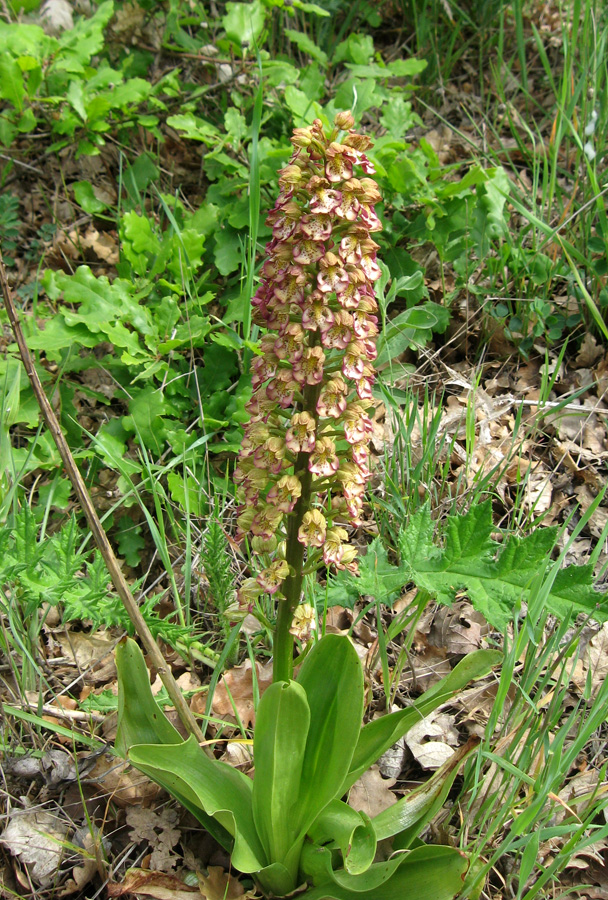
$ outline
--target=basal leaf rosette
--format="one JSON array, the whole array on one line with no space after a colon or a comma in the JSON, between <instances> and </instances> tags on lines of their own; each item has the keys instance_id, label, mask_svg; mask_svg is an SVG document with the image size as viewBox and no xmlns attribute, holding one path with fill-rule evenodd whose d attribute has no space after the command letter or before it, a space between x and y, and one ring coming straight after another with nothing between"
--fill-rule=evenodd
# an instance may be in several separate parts
<instances>
[{"instance_id":1,"label":"basal leaf rosette","mask_svg":"<svg viewBox=\"0 0 608 900\"><path fill-rule=\"evenodd\" d=\"M254 551L276 557L255 580L258 591L290 598L292 616L300 597L302 571L312 571L321 564L356 571L356 551L348 541L348 529L360 525L364 495L370 475L369 444L373 426L367 410L372 397L378 323L374 284L381 274L376 258L378 246L371 235L382 227L373 207L380 199L372 165L364 152L372 145L369 137L355 133L353 116L347 111L336 116L333 128L326 132L320 119L293 132L294 153L279 177L280 194L267 220L274 234L267 246L261 283L253 299L253 321L264 330L259 354L252 363L253 394L248 406L249 417L235 475L241 502L238 519L240 539L249 534ZM250 604L255 593L251 579L238 596L242 605Z\"/></svg>"}]
</instances>

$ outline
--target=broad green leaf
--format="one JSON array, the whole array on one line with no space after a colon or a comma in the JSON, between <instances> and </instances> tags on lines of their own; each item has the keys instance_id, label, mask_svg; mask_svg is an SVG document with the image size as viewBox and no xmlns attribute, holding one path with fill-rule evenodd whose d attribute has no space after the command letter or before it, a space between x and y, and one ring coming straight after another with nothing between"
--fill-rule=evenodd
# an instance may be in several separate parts
<instances>
[{"instance_id":1,"label":"broad green leaf","mask_svg":"<svg viewBox=\"0 0 608 900\"><path fill-rule=\"evenodd\" d=\"M427 61L415 58L408 59L400 59L389 62L387 67L391 72L393 76L400 77L410 77L421 73L427 66Z\"/></svg>"},{"instance_id":2,"label":"broad green leaf","mask_svg":"<svg viewBox=\"0 0 608 900\"><path fill-rule=\"evenodd\" d=\"M312 649L302 664L297 680L306 692L310 713L310 725L302 771L302 782L298 805L301 818L302 835L306 832L320 813L331 800L342 795L340 788L348 772L361 729L364 700L364 683L362 666L355 649L347 636L329 634L324 636Z\"/></svg>"},{"instance_id":3,"label":"broad green leaf","mask_svg":"<svg viewBox=\"0 0 608 900\"><path fill-rule=\"evenodd\" d=\"M319 48L315 42L304 33L290 29L284 29L283 34L302 51L323 65L327 65L327 54Z\"/></svg>"},{"instance_id":4,"label":"broad green leaf","mask_svg":"<svg viewBox=\"0 0 608 900\"><path fill-rule=\"evenodd\" d=\"M377 837L373 823L365 813L357 812L341 800L333 800L316 819L308 833L308 838L316 845L340 849L345 870L351 874L359 874L367 870L373 862L376 851Z\"/></svg>"},{"instance_id":5,"label":"broad green leaf","mask_svg":"<svg viewBox=\"0 0 608 900\"><path fill-rule=\"evenodd\" d=\"M119 686L118 701L118 721L115 748L121 756L126 758L130 749L136 744L182 744L183 738L168 720L154 699L150 686L149 673L141 650L134 640L126 638L119 643L116 649L116 662Z\"/></svg>"},{"instance_id":6,"label":"broad green leaf","mask_svg":"<svg viewBox=\"0 0 608 900\"><path fill-rule=\"evenodd\" d=\"M510 534L501 545L491 538L494 530L490 500L472 507L465 514L450 517L447 522L444 548L438 547L434 540L434 527L428 506L423 507L412 516L408 525L401 533L399 541L403 582L413 581L419 588L427 590L442 603L450 604L458 591L465 590L473 606L496 628L503 630L512 618L514 606L525 596L530 585L550 558L557 536L556 528L540 528L521 538ZM562 619L580 611L605 619L608 612L598 606L601 598L593 588L593 574L589 566L570 566L558 571L547 601L550 611Z\"/></svg>"},{"instance_id":7,"label":"broad green leaf","mask_svg":"<svg viewBox=\"0 0 608 900\"><path fill-rule=\"evenodd\" d=\"M450 699L467 685L470 681L484 676L502 659L500 651L480 650L467 655L448 675L419 698L409 707L371 721L362 728L348 775L341 787L336 793L336 797L342 796L380 756L402 737L411 727L443 703Z\"/></svg>"},{"instance_id":8,"label":"broad green leaf","mask_svg":"<svg viewBox=\"0 0 608 900\"><path fill-rule=\"evenodd\" d=\"M221 761L208 759L192 735L187 741L171 745L138 745L130 749L128 758L137 768L162 785L182 802L186 801L190 810L197 808L217 821L235 841L231 856L232 864L241 872L252 873L264 868L266 864L266 857L255 828L252 806L252 781L240 771Z\"/></svg>"},{"instance_id":9,"label":"broad green leaf","mask_svg":"<svg viewBox=\"0 0 608 900\"><path fill-rule=\"evenodd\" d=\"M75 182L72 186L76 201L86 213L95 215L102 212L107 208L107 204L97 198L92 184L88 181Z\"/></svg>"},{"instance_id":10,"label":"broad green leaf","mask_svg":"<svg viewBox=\"0 0 608 900\"><path fill-rule=\"evenodd\" d=\"M0 57L0 98L7 100L18 110L21 110L25 93L25 89L22 71L16 61L5 52Z\"/></svg>"},{"instance_id":11,"label":"broad green leaf","mask_svg":"<svg viewBox=\"0 0 608 900\"><path fill-rule=\"evenodd\" d=\"M253 785L253 815L258 833L269 863L284 863L290 877L289 883L281 887L281 893L288 893L297 886L297 872L301 840L301 819L302 811L299 801L303 763L310 720L310 714L305 689L295 681L274 683L265 692L258 706L254 736L255 777Z\"/></svg>"},{"instance_id":12,"label":"broad green leaf","mask_svg":"<svg viewBox=\"0 0 608 900\"><path fill-rule=\"evenodd\" d=\"M484 184L477 187L476 195L477 200L474 226L472 230L472 236L477 242L478 258L483 259L490 250L491 242L506 235L508 231L508 225L505 210L506 201L510 194L511 184L508 176L502 167L486 170L486 180Z\"/></svg>"},{"instance_id":13,"label":"broad green leaf","mask_svg":"<svg viewBox=\"0 0 608 900\"><path fill-rule=\"evenodd\" d=\"M302 894L303 900L452 900L462 890L464 877L469 865L467 858L459 851L451 847L425 845L385 863L377 863L361 875L350 876L340 871L333 873L334 880L320 885Z\"/></svg>"},{"instance_id":14,"label":"broad green leaf","mask_svg":"<svg viewBox=\"0 0 608 900\"><path fill-rule=\"evenodd\" d=\"M232 850L238 821L246 829L254 826L251 811L251 781L236 770L222 763L209 760L192 737L192 742L184 742L181 736L166 718L152 695L147 667L139 646L132 639L126 639L117 646L116 657L119 685L118 702L118 724L116 742L116 751L167 790L198 819L225 849ZM205 778L226 789L225 802L235 801L240 812L238 816L224 817L230 828L206 809L199 792L189 786L194 783L181 777L190 764L200 770L204 786ZM261 868L264 864L263 852L253 835L251 848L242 838L239 844L240 860ZM180 759L184 761L183 767L178 766ZM172 763L177 763L177 774ZM141 757L141 766L135 759ZM209 806L214 809L214 803L210 801ZM164 765L168 756L169 764Z\"/></svg>"},{"instance_id":15,"label":"broad green leaf","mask_svg":"<svg viewBox=\"0 0 608 900\"><path fill-rule=\"evenodd\" d=\"M373 818L372 822L378 841L398 834L394 848L402 850L409 847L412 840L416 838L441 808L445 801L461 765L477 748L479 740L473 740L462 746L425 782L418 788L411 791L396 803Z\"/></svg>"},{"instance_id":16,"label":"broad green leaf","mask_svg":"<svg viewBox=\"0 0 608 900\"><path fill-rule=\"evenodd\" d=\"M168 117L167 124L171 127L183 132L185 137L203 142L210 146L218 143L221 137L219 130L213 125L191 113L186 113Z\"/></svg>"},{"instance_id":17,"label":"broad green leaf","mask_svg":"<svg viewBox=\"0 0 608 900\"><path fill-rule=\"evenodd\" d=\"M297 126L303 126L311 124L315 118L319 118L322 113L322 109L319 104L302 91L292 85L288 85L285 90L284 95L284 99L285 103L294 116L294 121Z\"/></svg>"},{"instance_id":18,"label":"broad green leaf","mask_svg":"<svg viewBox=\"0 0 608 900\"><path fill-rule=\"evenodd\" d=\"M246 3L228 2L226 6L227 13L222 17L222 23L228 37L241 47L251 49L257 42L264 28L266 20L266 12L260 0L253 0L253 2Z\"/></svg>"}]
</instances>

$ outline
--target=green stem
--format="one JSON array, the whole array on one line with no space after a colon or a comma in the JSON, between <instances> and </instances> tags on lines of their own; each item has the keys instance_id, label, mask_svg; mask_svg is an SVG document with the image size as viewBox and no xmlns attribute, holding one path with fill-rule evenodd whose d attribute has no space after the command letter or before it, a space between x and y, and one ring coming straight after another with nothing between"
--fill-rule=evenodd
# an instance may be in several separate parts
<instances>
[{"instance_id":1,"label":"green stem","mask_svg":"<svg viewBox=\"0 0 608 900\"><path fill-rule=\"evenodd\" d=\"M274 639L273 681L289 681L293 675L293 655L294 639L290 631L295 611L300 601L303 581L303 568L305 547L298 539L298 533L305 514L310 509L312 493L312 475L308 468L310 453L300 452L297 457L293 473L299 478L302 488L301 494L294 508L293 515L288 518L287 530L286 557L291 573L282 583ZM321 388L320 386L306 386L304 393L304 408L317 418L316 407Z\"/></svg>"}]
</instances>

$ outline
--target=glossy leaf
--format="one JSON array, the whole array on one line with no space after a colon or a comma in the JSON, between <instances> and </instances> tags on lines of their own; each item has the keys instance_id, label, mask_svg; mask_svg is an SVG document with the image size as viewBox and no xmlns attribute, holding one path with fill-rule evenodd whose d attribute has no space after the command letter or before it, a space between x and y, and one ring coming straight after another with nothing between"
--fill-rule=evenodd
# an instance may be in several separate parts
<instances>
[{"instance_id":1,"label":"glossy leaf","mask_svg":"<svg viewBox=\"0 0 608 900\"><path fill-rule=\"evenodd\" d=\"M374 720L362 728L347 778L334 796L341 797L380 756L402 737L413 725L443 703L449 700L472 680L486 675L502 658L500 651L480 650L466 656L448 675L419 698L414 705Z\"/></svg>"},{"instance_id":2,"label":"glossy leaf","mask_svg":"<svg viewBox=\"0 0 608 900\"><path fill-rule=\"evenodd\" d=\"M347 776L355 747L361 731L364 697L364 683L362 666L355 649L347 636L329 634L324 636L311 651L302 664L297 680L306 692L310 713L310 726L303 765L301 790L298 802L304 834L331 800L343 793L339 787Z\"/></svg>"},{"instance_id":3,"label":"glossy leaf","mask_svg":"<svg viewBox=\"0 0 608 900\"><path fill-rule=\"evenodd\" d=\"M246 873L257 872L268 863L255 827L252 806L252 781L240 771L221 761L209 759L199 746L193 735L188 740L178 745L166 746L144 745L133 747L129 754L129 758L137 768L159 783L163 784L175 796L185 797L191 804L197 804L209 816L213 817L234 839L232 862L235 868Z\"/></svg>"},{"instance_id":4,"label":"glossy leaf","mask_svg":"<svg viewBox=\"0 0 608 900\"><path fill-rule=\"evenodd\" d=\"M454 753L431 777L418 788L411 791L396 803L373 818L372 822L378 841L398 834L393 848L402 850L410 847L412 841L433 818L444 803L456 776L462 764L474 751L478 747L479 739L472 739Z\"/></svg>"},{"instance_id":5,"label":"glossy leaf","mask_svg":"<svg viewBox=\"0 0 608 900\"><path fill-rule=\"evenodd\" d=\"M142 651L134 640L127 638L119 643L116 650L116 662L119 686L118 697L118 721L115 748L121 756L126 758L130 748L138 744L180 744L184 739L168 720L154 699L150 686L149 674Z\"/></svg>"},{"instance_id":6,"label":"glossy leaf","mask_svg":"<svg viewBox=\"0 0 608 900\"><path fill-rule=\"evenodd\" d=\"M312 889L301 895L302 900L452 900L462 889L464 877L468 868L468 861L462 852L450 847L425 845L383 863L375 864L364 874L353 876L341 871L332 873L331 880ZM329 857L329 851L324 852Z\"/></svg>"},{"instance_id":7,"label":"glossy leaf","mask_svg":"<svg viewBox=\"0 0 608 900\"><path fill-rule=\"evenodd\" d=\"M355 810L342 801L333 800L315 821L308 835L313 844L339 849L342 855L344 868L351 874L359 874L367 870L373 862L377 847L376 835L372 821L366 814Z\"/></svg>"},{"instance_id":8,"label":"glossy leaf","mask_svg":"<svg viewBox=\"0 0 608 900\"><path fill-rule=\"evenodd\" d=\"M310 721L310 714L305 690L297 683L293 681L273 683L265 692L258 706L254 739L255 777L253 785L253 818L269 863L281 862L290 874L290 884L281 887L280 892L287 893L296 888L299 853L302 841L301 832L302 813L298 800L300 794L302 770ZM279 893L278 884L272 892Z\"/></svg>"},{"instance_id":9,"label":"glossy leaf","mask_svg":"<svg viewBox=\"0 0 608 900\"><path fill-rule=\"evenodd\" d=\"M125 639L117 646L116 659L118 678L118 726L115 746L119 754L135 764L129 751L139 745L160 745L170 753L174 746L183 744L182 737L168 720L156 702L151 690L148 672L141 649L132 639ZM232 836L223 826L204 811L197 799L183 793L172 778L159 770L154 774L148 773L150 777L173 795L184 807L188 809L226 850L231 851L234 843Z\"/></svg>"}]
</instances>

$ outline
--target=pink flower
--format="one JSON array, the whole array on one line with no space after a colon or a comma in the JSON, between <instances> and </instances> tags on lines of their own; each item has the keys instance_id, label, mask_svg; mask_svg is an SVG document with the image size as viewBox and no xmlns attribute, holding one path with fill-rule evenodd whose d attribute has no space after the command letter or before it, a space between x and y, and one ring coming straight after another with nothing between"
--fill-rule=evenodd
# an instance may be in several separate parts
<instances>
[{"instance_id":1,"label":"pink flower","mask_svg":"<svg viewBox=\"0 0 608 900\"><path fill-rule=\"evenodd\" d=\"M340 462L337 456L334 442L331 438L325 437L316 440L315 449L311 454L308 466L310 472L315 475L325 477L330 476L337 472L340 466Z\"/></svg>"},{"instance_id":2,"label":"pink flower","mask_svg":"<svg viewBox=\"0 0 608 900\"><path fill-rule=\"evenodd\" d=\"M270 564L266 569L257 576L257 584L265 591L270 594L275 593L288 575L290 570L287 562L283 559L277 559Z\"/></svg>"},{"instance_id":3,"label":"pink flower","mask_svg":"<svg viewBox=\"0 0 608 900\"><path fill-rule=\"evenodd\" d=\"M342 418L344 423L345 436L347 441L351 444L355 444L368 439L373 432L373 428L372 423L362 404L358 402L353 402L347 407Z\"/></svg>"},{"instance_id":4,"label":"pink flower","mask_svg":"<svg viewBox=\"0 0 608 900\"><path fill-rule=\"evenodd\" d=\"M285 441L279 437L273 436L267 439L262 446L255 450L253 458L255 467L260 469L264 469L273 474L277 474L282 470L285 453Z\"/></svg>"},{"instance_id":5,"label":"pink flower","mask_svg":"<svg viewBox=\"0 0 608 900\"><path fill-rule=\"evenodd\" d=\"M284 475L277 482L268 492L266 496L267 501L285 513L288 513L292 511L298 499L301 495L302 487L300 480L294 475Z\"/></svg>"},{"instance_id":6,"label":"pink flower","mask_svg":"<svg viewBox=\"0 0 608 900\"><path fill-rule=\"evenodd\" d=\"M340 260L333 252L328 251L319 263L320 269L317 275L317 283L318 287L321 292L335 292L338 294L342 293L349 285L349 277Z\"/></svg>"},{"instance_id":7,"label":"pink flower","mask_svg":"<svg viewBox=\"0 0 608 900\"><path fill-rule=\"evenodd\" d=\"M350 149L333 141L327 149L326 154L325 174L328 180L333 183L341 182L352 177L353 171L353 163L350 157Z\"/></svg>"},{"instance_id":8,"label":"pink flower","mask_svg":"<svg viewBox=\"0 0 608 900\"><path fill-rule=\"evenodd\" d=\"M307 190L311 193L310 208L311 212L318 214L330 214L335 210L342 200L342 195L340 191L330 188L328 180L313 175L307 186Z\"/></svg>"},{"instance_id":9,"label":"pink flower","mask_svg":"<svg viewBox=\"0 0 608 900\"><path fill-rule=\"evenodd\" d=\"M321 329L321 338L323 346L327 348L345 349L349 344L353 336L353 328L352 315L345 310L339 310L336 314L332 323Z\"/></svg>"},{"instance_id":10,"label":"pink flower","mask_svg":"<svg viewBox=\"0 0 608 900\"><path fill-rule=\"evenodd\" d=\"M280 369L276 376L266 387L266 396L269 400L276 401L280 407L287 408L292 404L295 392L299 389L298 383L294 379L290 370L286 369Z\"/></svg>"},{"instance_id":11,"label":"pink flower","mask_svg":"<svg viewBox=\"0 0 608 900\"><path fill-rule=\"evenodd\" d=\"M304 558L314 567L320 562L356 572L356 550L348 544L344 524L360 525L369 470L372 424L367 408L372 392L378 318L373 284L380 276L376 244L371 235L382 227L373 207L381 199L375 182L365 175L374 170L366 154L371 142L366 136L355 134L352 114L339 113L328 132L320 119L292 134L293 154L279 176L280 194L266 221L273 234L267 245L261 283L253 299L253 321L264 329L259 355L251 365L253 395L245 407L251 418L245 429L235 477L239 499L237 538L249 533L253 554L275 554L242 596L256 599L260 591L276 594L290 571L296 541L310 549Z\"/></svg>"},{"instance_id":12,"label":"pink flower","mask_svg":"<svg viewBox=\"0 0 608 900\"><path fill-rule=\"evenodd\" d=\"M306 546L320 547L324 544L327 528L326 521L322 513L316 508L305 513L300 527L298 533L298 540Z\"/></svg>"},{"instance_id":13,"label":"pink flower","mask_svg":"<svg viewBox=\"0 0 608 900\"><path fill-rule=\"evenodd\" d=\"M310 265L318 261L323 255L325 250L324 244L317 241L307 240L303 240L293 245L293 260L303 265Z\"/></svg>"},{"instance_id":14,"label":"pink flower","mask_svg":"<svg viewBox=\"0 0 608 900\"><path fill-rule=\"evenodd\" d=\"M308 238L313 241L325 241L329 239L332 233L332 222L330 216L326 214L316 214L312 214L303 216L300 225L302 233Z\"/></svg>"},{"instance_id":15,"label":"pink flower","mask_svg":"<svg viewBox=\"0 0 608 900\"><path fill-rule=\"evenodd\" d=\"M252 534L267 537L273 537L283 519L283 513L275 507L265 504L257 509L251 521L250 529Z\"/></svg>"},{"instance_id":16,"label":"pink flower","mask_svg":"<svg viewBox=\"0 0 608 900\"><path fill-rule=\"evenodd\" d=\"M336 375L327 382L322 388L317 403L316 410L319 416L337 418L343 413L347 405L347 389L345 381L340 375Z\"/></svg>"},{"instance_id":17,"label":"pink flower","mask_svg":"<svg viewBox=\"0 0 608 900\"><path fill-rule=\"evenodd\" d=\"M307 384L311 385L320 384L323 379L323 367L325 359L324 353L321 347L316 346L307 348L300 360L295 363L293 371L293 378L300 384Z\"/></svg>"},{"instance_id":18,"label":"pink flower","mask_svg":"<svg viewBox=\"0 0 608 900\"><path fill-rule=\"evenodd\" d=\"M349 344L344 355L342 363L342 371L345 377L353 380L357 380L363 376L365 371L364 365L365 359L365 349L361 341L355 340Z\"/></svg>"},{"instance_id":19,"label":"pink flower","mask_svg":"<svg viewBox=\"0 0 608 900\"><path fill-rule=\"evenodd\" d=\"M323 547L323 559L326 565L331 565L339 566L345 551L345 543L348 537L346 530L341 527L335 527L327 530L326 538Z\"/></svg>"},{"instance_id":20,"label":"pink flower","mask_svg":"<svg viewBox=\"0 0 608 900\"><path fill-rule=\"evenodd\" d=\"M289 359L294 362L299 360L302 356L304 351L304 330L302 326L296 322L289 322L281 335L275 341L273 346L276 357L281 360Z\"/></svg>"},{"instance_id":21,"label":"pink flower","mask_svg":"<svg viewBox=\"0 0 608 900\"><path fill-rule=\"evenodd\" d=\"M312 415L307 410L293 415L290 428L286 431L285 441L287 448L294 453L304 452L309 453L314 449L316 441L316 424Z\"/></svg>"},{"instance_id":22,"label":"pink flower","mask_svg":"<svg viewBox=\"0 0 608 900\"><path fill-rule=\"evenodd\" d=\"M323 295L319 292L314 292L307 298L302 317L302 324L304 328L310 331L315 331L334 322L334 314L326 303Z\"/></svg>"}]
</instances>

